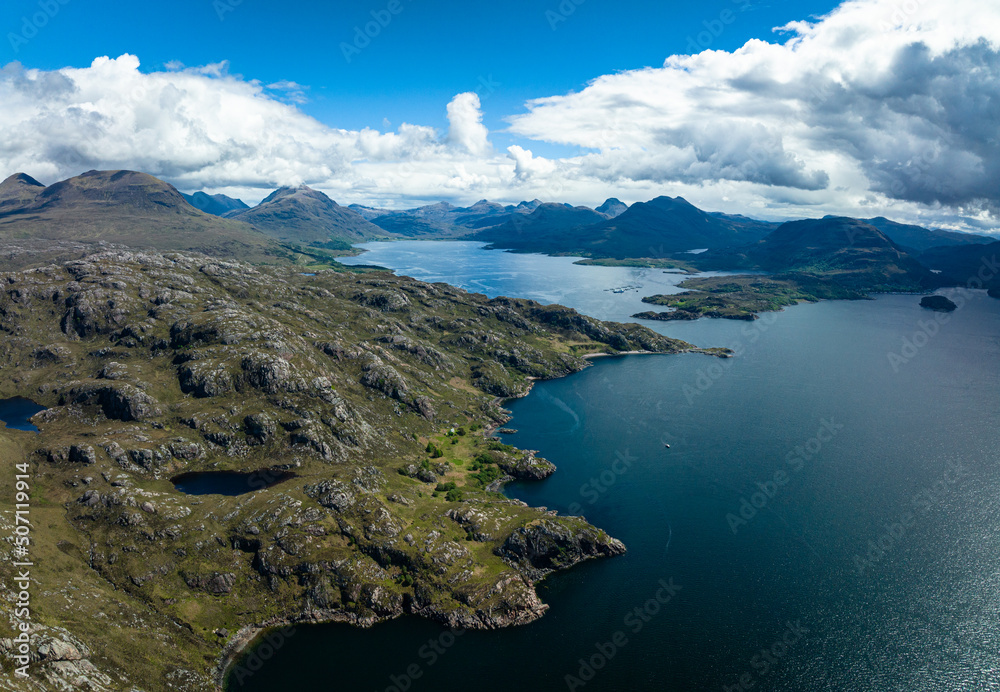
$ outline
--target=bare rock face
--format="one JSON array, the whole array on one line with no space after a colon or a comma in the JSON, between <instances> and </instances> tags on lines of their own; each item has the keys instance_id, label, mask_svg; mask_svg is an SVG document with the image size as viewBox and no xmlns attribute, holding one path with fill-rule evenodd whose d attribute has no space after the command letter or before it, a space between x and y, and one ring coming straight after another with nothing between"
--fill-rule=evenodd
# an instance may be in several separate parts
<instances>
[{"instance_id":1,"label":"bare rock face","mask_svg":"<svg viewBox=\"0 0 1000 692\"><path fill-rule=\"evenodd\" d=\"M243 421L245 433L257 444L264 444L274 436L277 429L277 425L271 417L264 413L246 415Z\"/></svg>"},{"instance_id":2,"label":"bare rock face","mask_svg":"<svg viewBox=\"0 0 1000 692\"><path fill-rule=\"evenodd\" d=\"M124 422L145 420L160 415L161 411L154 399L131 384L120 382L102 384L94 382L79 385L69 389L68 398L72 403L87 406L98 405L107 418Z\"/></svg>"},{"instance_id":3,"label":"bare rock face","mask_svg":"<svg viewBox=\"0 0 1000 692\"><path fill-rule=\"evenodd\" d=\"M58 639L53 638L40 643L37 650L40 661L78 661L83 659L83 655L80 652L73 644Z\"/></svg>"},{"instance_id":4,"label":"bare rock face","mask_svg":"<svg viewBox=\"0 0 1000 692\"><path fill-rule=\"evenodd\" d=\"M338 512L345 512L355 504L356 492L350 485L339 480L331 479L312 486L306 486L305 491L309 496L313 497L323 506L333 509Z\"/></svg>"},{"instance_id":5,"label":"bare rock face","mask_svg":"<svg viewBox=\"0 0 1000 692\"><path fill-rule=\"evenodd\" d=\"M361 384L381 392L391 398L403 401L408 395L408 385L402 375L391 366L380 363L369 367L361 379Z\"/></svg>"},{"instance_id":6,"label":"bare rock face","mask_svg":"<svg viewBox=\"0 0 1000 692\"><path fill-rule=\"evenodd\" d=\"M218 397L232 392L234 388L233 376L229 373L224 363L216 360L200 360L186 363L180 366L178 372L178 379L181 390L185 393L190 393L200 398Z\"/></svg>"},{"instance_id":7,"label":"bare rock face","mask_svg":"<svg viewBox=\"0 0 1000 692\"><path fill-rule=\"evenodd\" d=\"M236 581L236 575L231 573L224 573L214 572L207 575L185 575L184 579L189 588L205 591L214 595L222 595L230 593Z\"/></svg>"},{"instance_id":8,"label":"bare rock face","mask_svg":"<svg viewBox=\"0 0 1000 692\"><path fill-rule=\"evenodd\" d=\"M260 352L247 355L242 359L241 366L246 380L249 385L268 393L275 393L281 391L298 391L304 388L300 381L292 380L292 367L288 361L277 356Z\"/></svg>"},{"instance_id":9,"label":"bare rock face","mask_svg":"<svg viewBox=\"0 0 1000 692\"><path fill-rule=\"evenodd\" d=\"M369 289L358 293L353 296L353 300L361 304L383 312L394 312L406 309L410 306L410 302L406 295L399 291L390 289L378 290L380 289Z\"/></svg>"},{"instance_id":10,"label":"bare rock face","mask_svg":"<svg viewBox=\"0 0 1000 692\"><path fill-rule=\"evenodd\" d=\"M110 334L126 325L129 315L129 296L122 291L110 290L98 286L75 284L75 290L65 300L67 309L61 324L63 332L68 336L75 338L85 338L99 334Z\"/></svg>"},{"instance_id":11,"label":"bare rock face","mask_svg":"<svg viewBox=\"0 0 1000 692\"><path fill-rule=\"evenodd\" d=\"M583 521L570 518L548 517L529 526L516 529L495 552L509 563L516 566L535 581L547 574L559 569L563 569L590 558L623 554L626 550L624 544Z\"/></svg>"},{"instance_id":12,"label":"bare rock face","mask_svg":"<svg viewBox=\"0 0 1000 692\"><path fill-rule=\"evenodd\" d=\"M93 447L89 445L72 445L69 449L68 455L69 461L77 463L90 464L95 464L97 461L97 455Z\"/></svg>"}]
</instances>

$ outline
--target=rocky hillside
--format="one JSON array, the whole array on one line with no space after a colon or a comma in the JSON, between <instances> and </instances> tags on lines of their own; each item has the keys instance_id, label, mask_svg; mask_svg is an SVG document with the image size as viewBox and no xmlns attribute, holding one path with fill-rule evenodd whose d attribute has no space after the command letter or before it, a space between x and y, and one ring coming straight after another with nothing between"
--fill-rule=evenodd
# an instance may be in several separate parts
<instances>
[{"instance_id":1,"label":"rocky hillside","mask_svg":"<svg viewBox=\"0 0 1000 692\"><path fill-rule=\"evenodd\" d=\"M351 209L340 205L323 193L303 185L296 187L285 187L278 189L253 208L233 211L226 214L227 217L250 223L258 229L280 241L340 249L349 249L352 243L387 235L384 231Z\"/></svg>"},{"instance_id":2,"label":"rocky hillside","mask_svg":"<svg viewBox=\"0 0 1000 692\"><path fill-rule=\"evenodd\" d=\"M547 204L539 205L531 214L511 214L504 223L478 232L473 238L493 243L497 247L519 250L532 250L547 243L549 239L556 243L565 242L567 230L591 225L605 220L606 216L586 207L571 207L561 204Z\"/></svg>"},{"instance_id":3,"label":"rocky hillside","mask_svg":"<svg viewBox=\"0 0 1000 692\"><path fill-rule=\"evenodd\" d=\"M534 378L560 377L586 367L585 353L631 350L678 352L691 347L635 325L602 323L562 307L474 294L378 272L301 274L290 268L263 268L196 255L114 251L0 276L0 325L6 346L0 354L0 397L26 396L49 408L33 418L39 434L0 429L0 450L6 463L29 464L35 525L31 556L35 562L32 642L35 670L48 689L206 690L215 688L228 653L266 623L337 620L366 625L408 613L467 628L490 628L532 621L546 610L533 588L539 578L588 558L620 554L625 546L583 520L528 507L496 492L510 478L543 478L555 470L550 463L491 439L488 430L506 419L498 398L523 395ZM240 496L186 496L169 481L178 474L207 471L262 471ZM0 627L0 662L8 673L15 621L8 603ZM0 580L10 582L10 545L0 543ZM13 498L13 474L2 474L0 494ZM0 524L12 525L10 505L3 505Z\"/></svg>"},{"instance_id":4,"label":"rocky hillside","mask_svg":"<svg viewBox=\"0 0 1000 692\"><path fill-rule=\"evenodd\" d=\"M951 283L949 279L935 274L876 228L860 220L842 217L827 217L822 219L794 221L783 224L761 241L747 247L709 251L695 257L690 261L701 269L752 269L773 272L778 277L811 282L819 279L860 295L878 291L908 291L931 290Z\"/></svg>"},{"instance_id":5,"label":"rocky hillside","mask_svg":"<svg viewBox=\"0 0 1000 692\"><path fill-rule=\"evenodd\" d=\"M957 246L988 243L991 239L987 237L965 232L957 232L938 229L933 230L910 224L903 224L881 217L861 220L881 231L899 246L912 252L919 253L935 247Z\"/></svg>"},{"instance_id":6,"label":"rocky hillside","mask_svg":"<svg viewBox=\"0 0 1000 692\"><path fill-rule=\"evenodd\" d=\"M594 258L659 258L696 249L738 246L755 242L773 230L773 225L741 217L711 214L699 209L680 197L674 198L662 196L647 202L634 204L626 208L615 200L608 200L598 211L582 208L563 207L559 214L554 213L559 205L543 205L532 215L534 222L509 224L484 231L477 237L489 240L495 247L554 254L577 254ZM545 207L548 213L538 218Z\"/></svg>"},{"instance_id":7,"label":"rocky hillside","mask_svg":"<svg viewBox=\"0 0 1000 692\"><path fill-rule=\"evenodd\" d=\"M215 217L193 208L174 187L150 175L132 171L91 171L46 187L24 174L15 174L0 184L0 241L30 239L35 241L93 243L104 242L165 251L190 250L227 258L237 258L254 262L286 261L290 253L273 240L247 224Z\"/></svg>"}]
</instances>

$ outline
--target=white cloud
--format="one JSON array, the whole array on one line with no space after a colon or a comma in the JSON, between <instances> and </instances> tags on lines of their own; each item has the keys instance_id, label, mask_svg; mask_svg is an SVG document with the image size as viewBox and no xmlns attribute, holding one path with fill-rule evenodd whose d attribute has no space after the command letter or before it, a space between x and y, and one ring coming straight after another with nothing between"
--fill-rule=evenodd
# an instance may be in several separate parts
<instances>
[{"instance_id":1,"label":"white cloud","mask_svg":"<svg viewBox=\"0 0 1000 692\"><path fill-rule=\"evenodd\" d=\"M542 157L534 157L531 150L527 150L517 145L512 145L508 147L509 156L515 163L515 167L514 174L516 179L524 181L529 180L535 177L550 174L556 169L556 165L551 161Z\"/></svg>"},{"instance_id":2,"label":"white cloud","mask_svg":"<svg viewBox=\"0 0 1000 692\"><path fill-rule=\"evenodd\" d=\"M745 204L753 198L767 202L791 198L854 211L866 206L905 207L910 212L943 207L975 215L981 209L1000 212L1000 146L996 105L1000 100L1000 5L969 0L940 4L929 0L852 0L814 23L798 22L779 29L784 42L751 41L735 52L706 51L694 56L669 56L662 68L637 70L599 77L579 92L530 101L527 113L510 119L513 134L593 150L577 158L580 173L614 184L624 180L734 188Z\"/></svg>"},{"instance_id":3,"label":"white cloud","mask_svg":"<svg viewBox=\"0 0 1000 692\"><path fill-rule=\"evenodd\" d=\"M447 116L450 124L449 141L471 154L477 156L487 156L491 150L491 146L488 140L488 130L482 123L481 103L478 95L472 92L457 94L447 106Z\"/></svg>"},{"instance_id":4,"label":"white cloud","mask_svg":"<svg viewBox=\"0 0 1000 692\"><path fill-rule=\"evenodd\" d=\"M882 214L918 223L956 227L996 227L1000 204L1000 141L996 104L1000 102L1000 6L975 0L849 0L827 16L782 27L769 41L754 39L734 52L714 51L668 57L662 66L599 76L580 91L529 101L526 114L510 117L510 135L521 138L503 151L493 150L477 94L461 92L447 104L448 132L417 124L348 130L319 122L298 109L308 89L290 80L265 84L230 74L227 62L192 68L173 61L164 71L143 73L135 56L96 59L90 67L46 71L27 69L15 62L0 69L0 173L24 170L47 183L92 168L134 168L161 176L185 190L206 189L258 200L276 185L305 182L345 201L399 207L443 198L462 203L485 197L506 202L532 198L595 205L612 195L633 202L661 194L682 195L704 208L775 218L837 213L868 216ZM580 150L561 159L534 155L532 140Z\"/></svg>"}]
</instances>

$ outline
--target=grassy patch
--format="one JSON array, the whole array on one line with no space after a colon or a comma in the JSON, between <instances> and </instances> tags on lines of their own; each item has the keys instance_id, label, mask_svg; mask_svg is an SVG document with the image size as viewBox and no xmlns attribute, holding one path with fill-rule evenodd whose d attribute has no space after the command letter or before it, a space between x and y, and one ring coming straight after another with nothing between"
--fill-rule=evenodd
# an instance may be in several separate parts
<instances>
[{"instance_id":1,"label":"grassy patch","mask_svg":"<svg viewBox=\"0 0 1000 692\"><path fill-rule=\"evenodd\" d=\"M846 288L828 279L806 275L780 277L770 276L740 275L734 276L696 278L688 279L679 285L687 291L678 294L649 296L642 299L644 303L672 308L674 312L657 313L651 312L638 313L635 317L664 320L695 319L699 317L708 317L745 320L756 319L760 312L779 311L785 307L804 301L813 302L825 299L856 299L865 297L864 293L852 288Z\"/></svg>"}]
</instances>

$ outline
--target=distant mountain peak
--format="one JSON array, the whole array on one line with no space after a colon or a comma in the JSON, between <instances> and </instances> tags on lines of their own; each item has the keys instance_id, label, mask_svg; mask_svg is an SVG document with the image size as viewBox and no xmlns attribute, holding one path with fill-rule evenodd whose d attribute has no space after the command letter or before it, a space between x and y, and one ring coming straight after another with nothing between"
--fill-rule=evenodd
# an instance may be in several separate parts
<instances>
[{"instance_id":1,"label":"distant mountain peak","mask_svg":"<svg viewBox=\"0 0 1000 692\"><path fill-rule=\"evenodd\" d=\"M10 176L1 183L0 184L0 189L11 186L18 185L33 187L39 187L44 188L45 186L27 174L18 172Z\"/></svg>"},{"instance_id":2,"label":"distant mountain peak","mask_svg":"<svg viewBox=\"0 0 1000 692\"><path fill-rule=\"evenodd\" d=\"M0 239L26 237L39 240L119 243L133 247L151 247L166 251L185 250L248 258L258 262L273 257L279 246L251 227L212 217L191 206L171 184L145 173L127 170L92 171L44 187L24 174L12 176L0 185Z\"/></svg>"},{"instance_id":3,"label":"distant mountain peak","mask_svg":"<svg viewBox=\"0 0 1000 692\"><path fill-rule=\"evenodd\" d=\"M242 200L229 197L223 194L210 195L202 191L199 191L192 194L182 194L189 204L199 210L215 216L223 216L228 213L235 211L244 210L250 208Z\"/></svg>"},{"instance_id":4,"label":"distant mountain peak","mask_svg":"<svg viewBox=\"0 0 1000 692\"><path fill-rule=\"evenodd\" d=\"M45 190L45 186L40 183L33 178L23 173L17 173L10 176L0 184L0 210L7 211L24 208L29 205Z\"/></svg>"},{"instance_id":5,"label":"distant mountain peak","mask_svg":"<svg viewBox=\"0 0 1000 692\"><path fill-rule=\"evenodd\" d=\"M302 184L297 186L286 186L279 188L266 197L256 207L229 213L225 217L247 221L264 232L280 240L327 246L331 243L346 247L351 243L384 235L382 230L353 209L339 205L327 195L306 185Z\"/></svg>"},{"instance_id":6,"label":"distant mountain peak","mask_svg":"<svg viewBox=\"0 0 1000 692\"><path fill-rule=\"evenodd\" d=\"M628 209L628 206L616 198L608 198L603 204L596 208L597 212L605 215L611 218L615 218Z\"/></svg>"}]
</instances>

